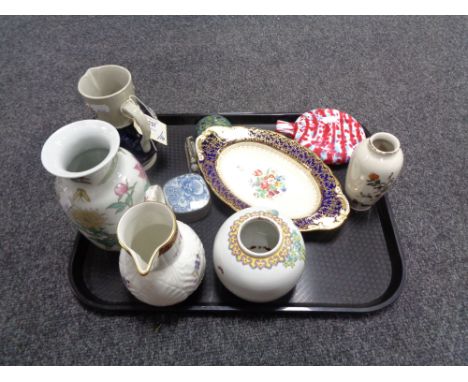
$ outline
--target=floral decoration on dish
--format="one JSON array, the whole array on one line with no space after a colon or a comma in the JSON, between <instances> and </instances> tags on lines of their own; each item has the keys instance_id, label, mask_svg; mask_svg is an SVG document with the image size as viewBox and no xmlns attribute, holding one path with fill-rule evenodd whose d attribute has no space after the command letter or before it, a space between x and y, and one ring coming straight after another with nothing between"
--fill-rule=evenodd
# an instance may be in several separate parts
<instances>
[{"instance_id":1,"label":"floral decoration on dish","mask_svg":"<svg viewBox=\"0 0 468 382\"><path fill-rule=\"evenodd\" d=\"M267 198L271 199L282 192L286 191L285 177L281 175L277 175L276 170L268 168L264 173L261 169L257 169L253 172L253 176L250 182L254 190L254 195L255 197L264 199Z\"/></svg>"}]
</instances>

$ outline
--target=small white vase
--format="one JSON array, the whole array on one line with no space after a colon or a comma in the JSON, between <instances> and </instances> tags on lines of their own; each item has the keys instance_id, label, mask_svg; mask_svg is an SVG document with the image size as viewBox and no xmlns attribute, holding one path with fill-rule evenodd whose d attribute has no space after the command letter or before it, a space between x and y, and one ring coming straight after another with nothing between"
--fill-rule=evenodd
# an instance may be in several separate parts
<instances>
[{"instance_id":1,"label":"small white vase","mask_svg":"<svg viewBox=\"0 0 468 382\"><path fill-rule=\"evenodd\" d=\"M116 129L108 123L100 120L85 120L72 123L61 128L52 134L44 144L41 155L42 164L48 172L56 176L55 188L60 204L70 219L85 237L101 249L115 251L120 249L116 236L117 225L122 214L130 207L144 200L144 194L149 185L146 173L139 162L127 150L119 148L120 138Z\"/></svg>"},{"instance_id":2,"label":"small white vase","mask_svg":"<svg viewBox=\"0 0 468 382\"><path fill-rule=\"evenodd\" d=\"M252 207L239 211L227 219L219 229L214 242L213 257L216 274L225 287L239 297L252 302L265 302L274 300L288 293L297 283L304 270L306 253L303 238L298 229L290 219L273 210Z\"/></svg>"},{"instance_id":3,"label":"small white vase","mask_svg":"<svg viewBox=\"0 0 468 382\"><path fill-rule=\"evenodd\" d=\"M365 211L371 208L388 190L400 173L403 165L404 159L399 140L391 134L382 132L373 135L362 142L357 146L351 157L346 176L345 189L347 196L349 197L351 208L358 211Z\"/></svg>"}]
</instances>

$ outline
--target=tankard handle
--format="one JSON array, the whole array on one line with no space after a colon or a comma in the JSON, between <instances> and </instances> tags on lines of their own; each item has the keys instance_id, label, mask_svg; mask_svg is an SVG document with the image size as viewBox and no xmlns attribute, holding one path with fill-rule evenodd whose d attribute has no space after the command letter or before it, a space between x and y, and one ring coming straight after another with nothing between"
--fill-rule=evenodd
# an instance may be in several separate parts
<instances>
[{"instance_id":1,"label":"tankard handle","mask_svg":"<svg viewBox=\"0 0 468 382\"><path fill-rule=\"evenodd\" d=\"M139 133L143 136L141 143L143 151L147 152L151 149L150 136L151 135L150 124L146 116L138 105L131 97L121 104L120 109L122 113L133 120L135 127Z\"/></svg>"},{"instance_id":2,"label":"tankard handle","mask_svg":"<svg viewBox=\"0 0 468 382\"><path fill-rule=\"evenodd\" d=\"M144 200L147 201L157 202L165 204L167 204L164 194L163 189L158 185L154 185L149 187L145 193Z\"/></svg>"}]
</instances>

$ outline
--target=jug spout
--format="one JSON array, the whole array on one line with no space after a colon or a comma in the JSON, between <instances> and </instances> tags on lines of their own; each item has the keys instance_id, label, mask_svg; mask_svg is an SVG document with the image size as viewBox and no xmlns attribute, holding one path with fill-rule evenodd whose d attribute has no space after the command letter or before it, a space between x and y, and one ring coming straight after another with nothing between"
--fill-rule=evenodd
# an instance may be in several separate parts
<instances>
[{"instance_id":1,"label":"jug spout","mask_svg":"<svg viewBox=\"0 0 468 382\"><path fill-rule=\"evenodd\" d=\"M107 100L107 102L114 97L118 97L118 107L122 102L123 100L128 99L129 96L134 94L132 81L130 72L126 68L116 65L102 65L104 66L99 66L88 68L82 77L78 80L78 92L84 97L86 101ZM122 94L122 99L119 98L119 94Z\"/></svg>"},{"instance_id":2,"label":"jug spout","mask_svg":"<svg viewBox=\"0 0 468 382\"><path fill-rule=\"evenodd\" d=\"M80 81L81 89L81 93L97 97L101 96L103 93L102 85L100 83L99 78L97 73L100 67L92 67L94 68L89 68L81 78Z\"/></svg>"},{"instance_id":3,"label":"jug spout","mask_svg":"<svg viewBox=\"0 0 468 382\"><path fill-rule=\"evenodd\" d=\"M124 251L132 257L136 269L140 275L144 276L151 272L158 264L160 255L166 253L175 243L178 236L177 224L174 213L167 205L157 202L148 201L136 205L127 210L120 219L117 229L117 235L119 243Z\"/></svg>"},{"instance_id":4,"label":"jug spout","mask_svg":"<svg viewBox=\"0 0 468 382\"><path fill-rule=\"evenodd\" d=\"M143 259L141 255L131 248L126 246L124 247L121 242L122 247L132 258L135 264L137 270L140 275L145 276L150 272L152 268L157 266L159 255L159 251L157 248L153 253L148 263Z\"/></svg>"}]
</instances>

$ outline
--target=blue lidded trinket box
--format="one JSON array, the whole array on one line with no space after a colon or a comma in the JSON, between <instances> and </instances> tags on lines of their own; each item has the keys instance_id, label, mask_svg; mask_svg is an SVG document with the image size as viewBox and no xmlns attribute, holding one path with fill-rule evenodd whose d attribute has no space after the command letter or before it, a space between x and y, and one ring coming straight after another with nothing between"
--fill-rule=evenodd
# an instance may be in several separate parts
<instances>
[{"instance_id":1,"label":"blue lidded trinket box","mask_svg":"<svg viewBox=\"0 0 468 382\"><path fill-rule=\"evenodd\" d=\"M186 222L192 222L201 219L206 216L209 211L210 203L210 193L204 180L199 174L189 173L171 179L164 185L163 189L167 203L172 209L179 220Z\"/></svg>"}]
</instances>

